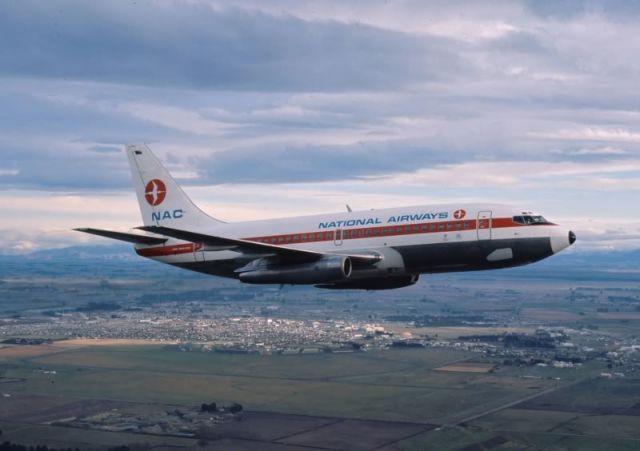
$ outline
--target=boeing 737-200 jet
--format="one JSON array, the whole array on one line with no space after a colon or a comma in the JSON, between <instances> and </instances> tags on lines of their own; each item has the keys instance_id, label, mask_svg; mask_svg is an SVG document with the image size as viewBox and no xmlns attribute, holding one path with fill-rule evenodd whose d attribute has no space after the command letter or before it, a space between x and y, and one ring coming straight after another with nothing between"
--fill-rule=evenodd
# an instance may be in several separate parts
<instances>
[{"instance_id":1,"label":"boeing 737-200 jet","mask_svg":"<svg viewBox=\"0 0 640 451\"><path fill-rule=\"evenodd\" d=\"M422 273L432 273L505 268L536 262L561 251L576 241L574 233L526 209L494 204L470 204L430 205L339 213L234 223L225 223L206 214L193 203L146 145L127 145L126 150L144 226L137 228L149 233L127 233L91 228L75 229L84 232L133 243L138 255L194 271L237 279L244 283L261 284L309 284L324 288L349 289L389 289L413 285Z\"/></svg>"}]
</instances>

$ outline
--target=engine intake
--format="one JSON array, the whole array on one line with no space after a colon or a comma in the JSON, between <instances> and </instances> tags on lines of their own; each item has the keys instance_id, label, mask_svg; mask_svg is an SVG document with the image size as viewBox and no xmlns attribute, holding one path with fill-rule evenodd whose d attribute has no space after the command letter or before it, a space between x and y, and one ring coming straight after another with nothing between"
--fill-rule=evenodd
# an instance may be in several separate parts
<instances>
[{"instance_id":1,"label":"engine intake","mask_svg":"<svg viewBox=\"0 0 640 451\"><path fill-rule=\"evenodd\" d=\"M239 278L242 282L256 284L321 284L344 281L348 280L352 272L352 263L350 258L346 256L329 256L310 263L283 265L264 259L255 260L239 270Z\"/></svg>"}]
</instances>

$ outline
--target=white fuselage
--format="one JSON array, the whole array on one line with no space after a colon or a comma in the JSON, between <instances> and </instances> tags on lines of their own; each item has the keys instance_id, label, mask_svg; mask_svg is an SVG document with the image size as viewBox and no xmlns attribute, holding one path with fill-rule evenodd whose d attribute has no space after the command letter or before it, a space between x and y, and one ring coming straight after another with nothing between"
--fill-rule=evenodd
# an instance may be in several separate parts
<instances>
[{"instance_id":1,"label":"white fuselage","mask_svg":"<svg viewBox=\"0 0 640 451\"><path fill-rule=\"evenodd\" d=\"M571 244L568 230L549 222L530 224L516 222L514 218L541 217L534 213L504 205L490 204L450 204L349 212L227 224L219 223L196 231L208 234L218 235L287 247L334 253L378 252L386 258L381 264L392 268L395 273L413 274L516 266L539 260L560 251ZM234 277L234 273L229 268L236 267L238 260L248 260L252 257L227 249L217 248L172 239L162 246L137 246L137 253L163 262L218 275Z\"/></svg>"}]
</instances>

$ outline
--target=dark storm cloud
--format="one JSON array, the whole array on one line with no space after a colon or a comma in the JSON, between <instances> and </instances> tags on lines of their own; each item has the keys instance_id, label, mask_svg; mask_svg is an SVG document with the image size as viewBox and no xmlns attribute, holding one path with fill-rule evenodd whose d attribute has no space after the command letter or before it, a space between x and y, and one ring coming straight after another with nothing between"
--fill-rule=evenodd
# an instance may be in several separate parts
<instances>
[{"instance_id":1,"label":"dark storm cloud","mask_svg":"<svg viewBox=\"0 0 640 451\"><path fill-rule=\"evenodd\" d=\"M447 78L462 67L453 41L434 37L418 36L361 25L330 21L311 22L288 16L276 16L234 9L214 9L206 6L180 3L159 5L148 2L92 2L69 0L53 2L10 0L0 3L0 74L25 77L75 79L130 84L225 89L274 90L330 90L396 88L412 82Z\"/></svg>"}]
</instances>

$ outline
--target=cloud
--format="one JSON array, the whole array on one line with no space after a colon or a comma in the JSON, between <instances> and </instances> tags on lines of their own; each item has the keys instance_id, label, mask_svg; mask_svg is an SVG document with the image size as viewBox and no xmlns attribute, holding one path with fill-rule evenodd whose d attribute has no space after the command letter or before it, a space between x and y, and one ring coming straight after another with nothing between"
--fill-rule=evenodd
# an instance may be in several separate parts
<instances>
[{"instance_id":1,"label":"cloud","mask_svg":"<svg viewBox=\"0 0 640 451\"><path fill-rule=\"evenodd\" d=\"M121 147L116 150L110 146L108 151L95 151L96 147L104 149L101 144L78 142L74 143L45 140L41 147L32 148L29 142L2 144L2 152L5 165L17 168L0 171L0 187L5 189L16 188L44 188L52 190L60 189L73 190L110 190L130 184L130 177Z\"/></svg>"},{"instance_id":2,"label":"cloud","mask_svg":"<svg viewBox=\"0 0 640 451\"><path fill-rule=\"evenodd\" d=\"M89 146L88 150L99 153L119 153L123 150L121 148L117 146L101 145L95 145L90 147Z\"/></svg>"},{"instance_id":3,"label":"cloud","mask_svg":"<svg viewBox=\"0 0 640 451\"><path fill-rule=\"evenodd\" d=\"M637 143L640 142L640 132L634 132L623 129L605 129L597 127L591 127L580 129L564 129L553 132L539 133L531 133L531 137L556 140L568 140L591 141L608 141L612 142L625 141Z\"/></svg>"},{"instance_id":4,"label":"cloud","mask_svg":"<svg viewBox=\"0 0 640 451\"><path fill-rule=\"evenodd\" d=\"M103 4L78 0L62 0L54 5L37 1L2 2L0 18L0 73L12 76L84 80L141 85L178 86L198 88L266 90L303 90L392 89L420 81L447 78L463 67L454 42L443 38L415 35L358 24L347 24L335 21L310 22L291 16L279 16L228 7L212 8L195 3L167 3L115 1Z\"/></svg>"},{"instance_id":5,"label":"cloud","mask_svg":"<svg viewBox=\"0 0 640 451\"><path fill-rule=\"evenodd\" d=\"M254 182L271 183L294 182L312 182L334 180L356 179L361 177L387 174L395 172L409 172L418 167L451 160L451 158L443 153L404 140L392 141L386 140L382 143L366 142L345 146L321 146L265 147L216 153L212 158L197 161L195 165L199 168L203 179L213 183L249 183Z\"/></svg>"},{"instance_id":6,"label":"cloud","mask_svg":"<svg viewBox=\"0 0 640 451\"><path fill-rule=\"evenodd\" d=\"M640 71L637 8L634 2L564 1L419 1L325 0L320 7L311 2L244 0L148 0L107 2L11 0L0 2L0 203L12 210L0 218L0 228L24 231L30 222L49 222L61 228L83 225L118 227L138 224L135 200L129 206L109 200L112 195L132 196L129 171L121 146L129 142L147 142L169 168L216 215L234 220L339 210L346 201L366 207L471 200L533 205L568 222L574 217L612 217L608 229L617 231L615 221L633 220L638 189L640 144L637 75ZM34 232L15 239L52 245L40 232Z\"/></svg>"},{"instance_id":7,"label":"cloud","mask_svg":"<svg viewBox=\"0 0 640 451\"><path fill-rule=\"evenodd\" d=\"M640 13L640 6L635 0L527 0L523 2L530 11L542 17L546 18L566 20L571 19L587 14L603 14L618 20L628 20L638 16Z\"/></svg>"},{"instance_id":8,"label":"cloud","mask_svg":"<svg viewBox=\"0 0 640 451\"><path fill-rule=\"evenodd\" d=\"M201 135L218 136L223 134L228 130L233 129L236 125L213 120L205 118L196 111L159 104L139 103L126 103L118 106L118 110L139 119L182 131Z\"/></svg>"},{"instance_id":9,"label":"cloud","mask_svg":"<svg viewBox=\"0 0 640 451\"><path fill-rule=\"evenodd\" d=\"M605 146L606 147L585 148L575 149L564 151L558 150L557 153L578 156L618 156L627 155L630 153L623 149L617 147Z\"/></svg>"},{"instance_id":10,"label":"cloud","mask_svg":"<svg viewBox=\"0 0 640 451\"><path fill-rule=\"evenodd\" d=\"M607 163L577 162L565 161L555 162L527 161L467 162L450 165L439 165L433 168L420 169L411 173L397 174L382 178L387 182L402 185L441 186L471 188L494 187L513 187L535 189L556 187L560 188L585 189L602 189L631 191L640 189L640 179L630 179L626 178L640 175L640 162L636 160L616 161Z\"/></svg>"}]
</instances>

